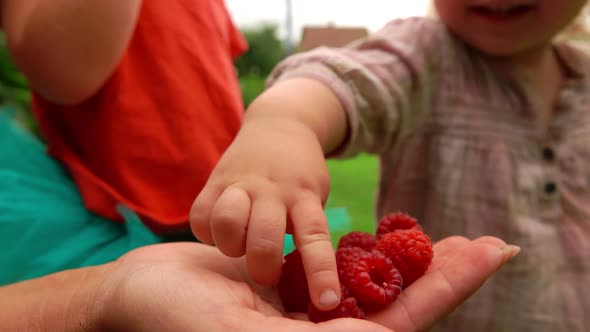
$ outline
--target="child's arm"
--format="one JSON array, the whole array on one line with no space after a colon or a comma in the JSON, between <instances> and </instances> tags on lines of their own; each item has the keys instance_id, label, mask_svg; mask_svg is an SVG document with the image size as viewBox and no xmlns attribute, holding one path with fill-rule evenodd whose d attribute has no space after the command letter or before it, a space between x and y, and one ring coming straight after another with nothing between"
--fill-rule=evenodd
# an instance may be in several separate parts
<instances>
[{"instance_id":1,"label":"child's arm","mask_svg":"<svg viewBox=\"0 0 590 332\"><path fill-rule=\"evenodd\" d=\"M8 46L16 64L28 79L32 89L51 101L62 104L75 104L93 95L110 76L120 60L125 50L133 32L141 3L141 0L18 0L3 0L0 9L2 24Z\"/></svg>"}]
</instances>

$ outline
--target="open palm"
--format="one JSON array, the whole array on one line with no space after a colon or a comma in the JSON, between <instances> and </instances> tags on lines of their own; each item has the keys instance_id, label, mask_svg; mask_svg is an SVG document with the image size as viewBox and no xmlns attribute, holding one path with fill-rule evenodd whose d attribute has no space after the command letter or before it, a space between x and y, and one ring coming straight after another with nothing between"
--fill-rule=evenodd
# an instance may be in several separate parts
<instances>
[{"instance_id":1,"label":"open palm","mask_svg":"<svg viewBox=\"0 0 590 332\"><path fill-rule=\"evenodd\" d=\"M316 324L307 321L305 315L284 313L275 288L259 286L249 279L244 258L228 258L213 247L194 243L176 243L148 246L129 253L116 262L99 295L104 299L102 325L111 330L138 331L322 331L389 331L406 332L424 330L470 295L511 256L509 250L502 250L506 243L496 238L482 238L472 241L458 237L452 237L435 244L435 257L431 267L424 276L407 288L393 305L381 312L369 316L368 320L342 319Z\"/></svg>"}]
</instances>

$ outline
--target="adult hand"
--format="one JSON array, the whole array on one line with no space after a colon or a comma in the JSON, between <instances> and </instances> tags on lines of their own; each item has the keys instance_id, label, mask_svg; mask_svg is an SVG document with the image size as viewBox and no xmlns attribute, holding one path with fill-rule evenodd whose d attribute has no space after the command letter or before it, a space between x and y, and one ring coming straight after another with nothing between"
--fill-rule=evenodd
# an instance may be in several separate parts
<instances>
[{"instance_id":1,"label":"adult hand","mask_svg":"<svg viewBox=\"0 0 590 332\"><path fill-rule=\"evenodd\" d=\"M391 332L391 330L372 322L354 319L342 319L320 324L312 323L300 316L298 320L283 312L276 290L272 287L262 286L253 282L249 276L244 258L229 258L213 247L194 243L171 243L145 247L129 253L116 262L98 294L101 304L99 326L106 330L134 332L132 331L184 331L207 332L212 331L273 332L277 331L358 332L374 331L379 332Z\"/></svg>"},{"instance_id":2,"label":"adult hand","mask_svg":"<svg viewBox=\"0 0 590 332\"><path fill-rule=\"evenodd\" d=\"M398 332L422 331L455 308L480 287L482 283L515 254L517 249L496 238L486 237L471 241L460 237L451 237L436 243L433 263L425 275L403 291L394 304L385 310L368 316L367 320L339 319L318 324L308 323L306 315L285 313L274 288L254 283L249 276L244 258L229 258L212 247L191 243L166 244L147 247L134 251L120 259L113 268L101 291L106 300L102 308L104 324L108 329L128 331L340 331L389 331L387 327Z\"/></svg>"},{"instance_id":3,"label":"adult hand","mask_svg":"<svg viewBox=\"0 0 590 332\"><path fill-rule=\"evenodd\" d=\"M435 255L432 266L424 275L403 291L394 304L382 311L368 316L368 320L338 319L318 324L309 323L305 314L291 314L283 311L275 288L254 283L249 276L244 258L229 258L213 247L194 243L173 243L150 246L134 250L115 262L99 266L66 271L0 288L0 331L22 331L26 330L47 331L65 330L74 331L209 331L262 331L325 331L354 332L358 331L391 332L410 332L424 330L457 306L469 296L491 275L516 253L516 249L495 238L482 238L472 241L457 236L435 243Z\"/></svg>"}]
</instances>

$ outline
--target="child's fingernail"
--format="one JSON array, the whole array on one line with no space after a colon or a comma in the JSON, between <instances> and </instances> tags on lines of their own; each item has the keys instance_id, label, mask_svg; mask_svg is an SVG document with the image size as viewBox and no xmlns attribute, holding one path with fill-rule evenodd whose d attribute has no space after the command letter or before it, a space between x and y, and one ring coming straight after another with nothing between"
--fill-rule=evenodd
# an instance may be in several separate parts
<instances>
[{"instance_id":1,"label":"child's fingernail","mask_svg":"<svg viewBox=\"0 0 590 332\"><path fill-rule=\"evenodd\" d=\"M513 245L507 245L501 248L504 253L505 257L505 261L508 261L517 255L521 250L521 248L517 246Z\"/></svg>"},{"instance_id":2,"label":"child's fingernail","mask_svg":"<svg viewBox=\"0 0 590 332\"><path fill-rule=\"evenodd\" d=\"M329 307L339 303L340 299L335 291L331 289L327 289L320 295L319 302L320 306L325 307Z\"/></svg>"}]
</instances>

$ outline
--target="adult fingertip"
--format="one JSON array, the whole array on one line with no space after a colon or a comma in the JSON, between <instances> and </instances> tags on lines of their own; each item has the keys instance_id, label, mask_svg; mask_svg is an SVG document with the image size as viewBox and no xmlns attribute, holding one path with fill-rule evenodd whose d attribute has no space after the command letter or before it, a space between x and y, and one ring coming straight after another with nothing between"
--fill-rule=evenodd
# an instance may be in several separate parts
<instances>
[{"instance_id":1,"label":"adult fingertip","mask_svg":"<svg viewBox=\"0 0 590 332\"><path fill-rule=\"evenodd\" d=\"M522 249L518 246L509 244L500 248L503 254L503 263L505 263L509 261L519 254L521 250Z\"/></svg>"}]
</instances>

